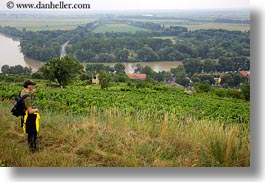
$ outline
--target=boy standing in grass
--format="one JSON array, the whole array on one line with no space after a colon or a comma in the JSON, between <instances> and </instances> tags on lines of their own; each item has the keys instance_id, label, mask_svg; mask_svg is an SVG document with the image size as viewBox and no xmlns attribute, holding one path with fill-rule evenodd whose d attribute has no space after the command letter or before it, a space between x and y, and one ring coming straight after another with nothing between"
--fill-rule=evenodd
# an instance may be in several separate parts
<instances>
[{"instance_id":1,"label":"boy standing in grass","mask_svg":"<svg viewBox=\"0 0 265 182\"><path fill-rule=\"evenodd\" d=\"M25 109L26 112L25 113L23 127L24 131L28 134L28 144L31 151L33 152L37 151L37 147L36 143L37 137L37 132L36 119L38 115L38 109L36 108L33 109L32 106L32 100L36 91L34 87L37 84L30 80L26 80L24 83L24 89L21 91L20 96L26 95L28 94L29 96L24 99L23 102Z\"/></svg>"}]
</instances>

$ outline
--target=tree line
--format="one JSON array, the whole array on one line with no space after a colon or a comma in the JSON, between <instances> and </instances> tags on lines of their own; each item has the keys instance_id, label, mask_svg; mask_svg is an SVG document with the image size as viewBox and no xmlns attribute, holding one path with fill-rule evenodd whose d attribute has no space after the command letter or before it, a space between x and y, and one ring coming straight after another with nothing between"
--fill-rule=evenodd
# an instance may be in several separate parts
<instances>
[{"instance_id":1,"label":"tree line","mask_svg":"<svg viewBox=\"0 0 265 182\"><path fill-rule=\"evenodd\" d=\"M185 66L186 72L190 75L192 75L196 73L205 73L224 72L231 72L243 70L250 70L250 59L247 57L241 56L237 56L239 57L220 57L219 60L209 59L210 58L204 59L193 58L185 59L183 62L184 68Z\"/></svg>"},{"instance_id":2,"label":"tree line","mask_svg":"<svg viewBox=\"0 0 265 182\"><path fill-rule=\"evenodd\" d=\"M32 74L32 78L37 79L47 79L58 83L62 88L78 80L86 81L88 85L94 75L99 74L101 88L104 89L109 87L111 81L116 82L130 83L131 81L125 72L125 66L121 63L114 64L114 67L107 66L103 64L87 64L84 70L83 66L77 59L73 57L66 56L62 58L53 58L46 62L37 72ZM234 72L218 74L208 74L199 72L192 75L189 75L186 70L184 65L181 65L168 71L157 72L153 71L151 67L147 66L143 67L140 63L134 66L134 73L142 73L147 75L147 80L142 82L137 82L137 88L144 88L156 83L165 83L167 84L176 83L183 86L194 86L198 92L208 92L212 90L211 86L216 84L215 78L221 77L221 81L219 86L226 88L238 88L245 89L244 94L248 94L245 99L249 101L250 95L250 88L249 80L245 77L241 76L238 72ZM26 67L24 68L19 65L12 67L5 65L1 67L2 74L30 74L31 69ZM229 92L229 94L223 91L216 91L219 96L230 95L236 98L242 98L242 94L237 91ZM12 72L11 70L16 70L16 72Z\"/></svg>"},{"instance_id":3,"label":"tree line","mask_svg":"<svg viewBox=\"0 0 265 182\"><path fill-rule=\"evenodd\" d=\"M66 49L68 54L76 57L83 62L130 62L145 61L149 62L156 61L171 61L182 60L191 58L212 59L218 59L222 57L232 58L235 57L250 57L250 46L249 32L244 32L220 30L201 30L197 31L184 33L176 37L177 41L173 42L172 40L153 37L152 33L143 33L147 36L128 36L128 32L123 35L122 33L112 33L100 34L100 37L96 37L99 35L89 35L77 38L77 41L72 41Z\"/></svg>"},{"instance_id":4,"label":"tree line","mask_svg":"<svg viewBox=\"0 0 265 182\"><path fill-rule=\"evenodd\" d=\"M137 33L120 32L93 33L92 30L99 23L95 21L82 26L78 26L75 30L61 31L63 30L33 32L24 30L20 31L11 27L0 27L0 31L10 35L20 37L21 43L21 50L25 56L42 61L46 61L51 58L60 56L61 45L68 40L70 40L69 44L66 48L67 55L76 57L80 62L129 62L146 61L150 62L155 61L170 61L183 60L193 58L208 59L219 59L223 57L233 60L234 57L250 57L250 31L246 32L236 31L231 31L220 29L216 29L189 31L184 27L177 26L165 27L161 26L156 30L149 32L135 32ZM145 26L156 27L156 24L144 22L143 23L133 22L133 24L140 26ZM166 36L172 36L177 41L172 41L170 38L166 38Z\"/></svg>"},{"instance_id":5,"label":"tree line","mask_svg":"<svg viewBox=\"0 0 265 182\"><path fill-rule=\"evenodd\" d=\"M9 74L13 75L17 75L15 74L22 75L30 75L32 73L32 69L29 67L24 67L20 65L11 66L7 65L3 65L1 68L1 72L4 74L11 75Z\"/></svg>"}]
</instances>

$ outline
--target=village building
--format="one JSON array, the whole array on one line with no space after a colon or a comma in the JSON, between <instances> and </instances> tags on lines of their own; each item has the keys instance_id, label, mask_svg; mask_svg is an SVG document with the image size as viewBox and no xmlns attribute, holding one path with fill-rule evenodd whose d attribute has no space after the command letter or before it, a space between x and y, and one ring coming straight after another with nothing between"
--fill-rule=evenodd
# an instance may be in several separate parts
<instances>
[{"instance_id":1,"label":"village building","mask_svg":"<svg viewBox=\"0 0 265 182\"><path fill-rule=\"evenodd\" d=\"M92 79L92 84L99 84L99 74L97 74L93 76Z\"/></svg>"},{"instance_id":2,"label":"village building","mask_svg":"<svg viewBox=\"0 0 265 182\"><path fill-rule=\"evenodd\" d=\"M144 80L146 79L147 75L145 74L138 74L130 73L126 75L131 79Z\"/></svg>"},{"instance_id":3,"label":"village building","mask_svg":"<svg viewBox=\"0 0 265 182\"><path fill-rule=\"evenodd\" d=\"M214 78L215 82L215 86L220 86L221 84L221 77L216 77L218 78Z\"/></svg>"},{"instance_id":4,"label":"village building","mask_svg":"<svg viewBox=\"0 0 265 182\"><path fill-rule=\"evenodd\" d=\"M239 71L239 72L243 77L247 77L248 81L250 81L250 73L251 72L247 71L241 70L243 71Z\"/></svg>"}]
</instances>

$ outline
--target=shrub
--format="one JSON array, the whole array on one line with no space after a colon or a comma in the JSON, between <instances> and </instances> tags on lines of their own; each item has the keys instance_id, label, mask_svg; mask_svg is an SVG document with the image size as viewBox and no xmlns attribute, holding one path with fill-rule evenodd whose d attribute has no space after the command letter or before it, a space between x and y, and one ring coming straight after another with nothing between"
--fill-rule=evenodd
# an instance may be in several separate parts
<instances>
[{"instance_id":1,"label":"shrub","mask_svg":"<svg viewBox=\"0 0 265 182\"><path fill-rule=\"evenodd\" d=\"M212 88L209 84L195 83L194 86L195 84L195 88L196 92L200 93L204 92L208 92L212 90Z\"/></svg>"},{"instance_id":2,"label":"shrub","mask_svg":"<svg viewBox=\"0 0 265 182\"><path fill-rule=\"evenodd\" d=\"M220 88L221 89L214 89L213 93L214 91L214 95L215 94L220 97L225 97L226 95L226 91L224 89Z\"/></svg>"},{"instance_id":3,"label":"shrub","mask_svg":"<svg viewBox=\"0 0 265 182\"><path fill-rule=\"evenodd\" d=\"M247 84L243 84L241 88L242 90L242 92L246 101L249 101L250 99L250 83L245 83Z\"/></svg>"}]
</instances>

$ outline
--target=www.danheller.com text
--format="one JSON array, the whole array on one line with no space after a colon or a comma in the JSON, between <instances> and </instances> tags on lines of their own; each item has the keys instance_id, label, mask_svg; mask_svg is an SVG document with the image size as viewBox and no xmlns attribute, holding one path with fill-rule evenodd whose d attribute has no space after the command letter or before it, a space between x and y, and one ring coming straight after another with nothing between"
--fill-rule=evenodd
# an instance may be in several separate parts
<instances>
[{"instance_id":1,"label":"www.danheller.com text","mask_svg":"<svg viewBox=\"0 0 265 182\"><path fill-rule=\"evenodd\" d=\"M35 3L15 3L12 1L8 1L6 4L7 8L11 9L15 8L20 9L90 9L91 7L89 3L78 3L80 4L65 3L64 1L60 1L55 3L52 1L51 1L48 3L44 3L40 1L39 2L34 4Z\"/></svg>"}]
</instances>

